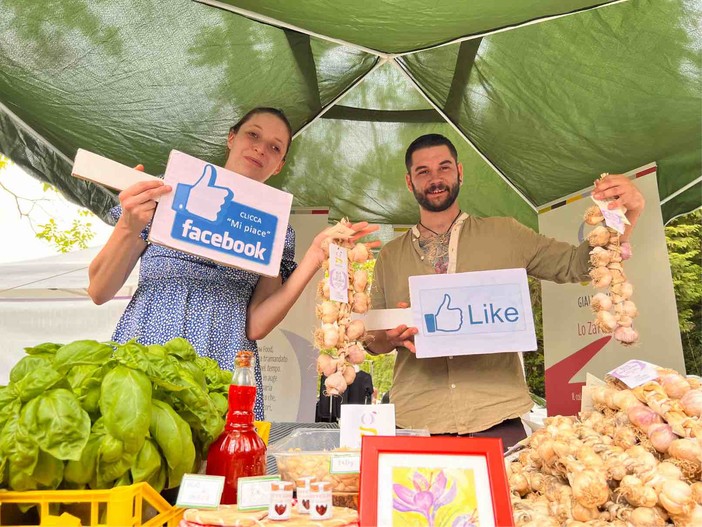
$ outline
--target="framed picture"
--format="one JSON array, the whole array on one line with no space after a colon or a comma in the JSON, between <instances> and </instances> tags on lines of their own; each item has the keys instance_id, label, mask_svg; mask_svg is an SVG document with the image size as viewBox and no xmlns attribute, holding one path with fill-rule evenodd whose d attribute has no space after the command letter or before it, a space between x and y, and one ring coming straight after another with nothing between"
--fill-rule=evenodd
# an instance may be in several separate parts
<instances>
[{"instance_id":1,"label":"framed picture","mask_svg":"<svg viewBox=\"0 0 702 527\"><path fill-rule=\"evenodd\" d=\"M495 438L362 436L359 513L361 527L391 526L397 527L513 527L514 523L501 439Z\"/></svg>"}]
</instances>

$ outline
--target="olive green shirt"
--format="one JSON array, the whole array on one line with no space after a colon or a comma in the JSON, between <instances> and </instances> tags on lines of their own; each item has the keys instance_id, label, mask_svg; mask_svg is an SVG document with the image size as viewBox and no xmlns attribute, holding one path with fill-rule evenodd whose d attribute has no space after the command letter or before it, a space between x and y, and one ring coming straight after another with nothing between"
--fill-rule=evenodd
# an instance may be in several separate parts
<instances>
[{"instance_id":1,"label":"olive green shirt","mask_svg":"<svg viewBox=\"0 0 702 527\"><path fill-rule=\"evenodd\" d=\"M507 419L518 417L529 411L532 406L519 356L515 353L500 353L419 359L405 348L398 348L390 400L395 405L397 426L404 428L427 428L432 434L449 433L465 434L485 430ZM578 247L540 235L511 218L478 218L463 214L452 228L449 252L449 272L461 272L524 268L530 276L560 283L589 281L588 270L589 247L586 241ZM383 246L376 262L372 290L372 309L396 308L397 302L410 302L408 278L414 275L434 274L434 269L424 258L418 242L419 232L416 227Z\"/></svg>"}]
</instances>

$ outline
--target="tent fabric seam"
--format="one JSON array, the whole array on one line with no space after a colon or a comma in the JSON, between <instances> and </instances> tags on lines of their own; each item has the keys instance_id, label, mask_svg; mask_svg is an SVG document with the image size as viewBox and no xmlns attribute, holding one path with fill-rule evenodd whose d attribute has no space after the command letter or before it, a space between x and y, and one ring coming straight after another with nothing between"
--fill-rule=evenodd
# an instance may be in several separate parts
<instances>
[{"instance_id":1,"label":"tent fabric seam","mask_svg":"<svg viewBox=\"0 0 702 527\"><path fill-rule=\"evenodd\" d=\"M73 165L73 161L56 147L42 135L35 130L16 114L9 109L4 103L0 101L0 110L19 126L36 139L40 143L46 145L50 151L51 151L59 157L65 162L72 166Z\"/></svg>"},{"instance_id":2,"label":"tent fabric seam","mask_svg":"<svg viewBox=\"0 0 702 527\"><path fill-rule=\"evenodd\" d=\"M294 25L286 23L274 18L263 15L216 0L193 0L196 2L213 7L229 11L249 19L281 29L294 31L334 43L352 48L382 58L390 58L391 54L349 42L342 39L339 39L304 29Z\"/></svg>"},{"instance_id":3,"label":"tent fabric seam","mask_svg":"<svg viewBox=\"0 0 702 527\"><path fill-rule=\"evenodd\" d=\"M686 185L674 192L669 195L665 198L660 201L661 206L662 205L693 187L698 183L702 182L702 175Z\"/></svg>"},{"instance_id":4,"label":"tent fabric seam","mask_svg":"<svg viewBox=\"0 0 702 527\"><path fill-rule=\"evenodd\" d=\"M445 42L411 50L405 52L395 53L386 52L371 48L302 28L298 26L284 22L278 19L264 15L217 0L193 0L196 2L235 13L255 21L279 28L294 31L352 48L383 58L389 59L409 55L491 35L561 18L622 3L630 0L613 0L599 5L586 7L559 14L540 17L520 23L470 35L466 35Z\"/></svg>"},{"instance_id":5,"label":"tent fabric seam","mask_svg":"<svg viewBox=\"0 0 702 527\"><path fill-rule=\"evenodd\" d=\"M293 134L293 140L311 125L319 119L333 107L337 104L336 103L348 94L352 90L366 79L374 71L387 62L388 59L380 58L373 67L368 70L365 74L352 83L341 93L320 110L313 118L301 127L298 131Z\"/></svg>"},{"instance_id":6,"label":"tent fabric seam","mask_svg":"<svg viewBox=\"0 0 702 527\"><path fill-rule=\"evenodd\" d=\"M541 17L530 20L520 23L470 35L459 37L445 42L408 51L394 54L393 57L400 57L431 50L476 39L526 27L574 15L615 5L630 1L628 0L615 0L598 5L587 7L560 14Z\"/></svg>"}]
</instances>

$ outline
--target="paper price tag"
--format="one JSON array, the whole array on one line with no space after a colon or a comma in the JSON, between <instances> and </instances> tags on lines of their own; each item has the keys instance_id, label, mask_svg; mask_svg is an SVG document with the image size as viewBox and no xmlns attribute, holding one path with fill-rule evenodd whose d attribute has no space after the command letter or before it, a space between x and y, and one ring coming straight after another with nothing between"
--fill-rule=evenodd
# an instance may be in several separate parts
<instances>
[{"instance_id":1,"label":"paper price tag","mask_svg":"<svg viewBox=\"0 0 702 527\"><path fill-rule=\"evenodd\" d=\"M341 247L335 244L329 244L329 274L330 300L346 303L348 302L348 289L349 285L348 274L348 262L347 249Z\"/></svg>"},{"instance_id":2,"label":"paper price tag","mask_svg":"<svg viewBox=\"0 0 702 527\"><path fill-rule=\"evenodd\" d=\"M630 388L636 387L658 378L659 375L654 364L639 360L630 360L611 371L608 374L622 381Z\"/></svg>"},{"instance_id":3,"label":"paper price tag","mask_svg":"<svg viewBox=\"0 0 702 527\"><path fill-rule=\"evenodd\" d=\"M621 208L614 209L612 210L608 209L608 203L612 200L598 200L592 197L592 199L600 209L605 219L605 224L609 227L614 229L621 234L624 233L626 225L631 225Z\"/></svg>"},{"instance_id":4,"label":"paper price tag","mask_svg":"<svg viewBox=\"0 0 702 527\"><path fill-rule=\"evenodd\" d=\"M332 474L341 474L360 473L360 455L355 455L345 454L347 455L332 454L330 461L330 467L329 472Z\"/></svg>"},{"instance_id":5,"label":"paper price tag","mask_svg":"<svg viewBox=\"0 0 702 527\"><path fill-rule=\"evenodd\" d=\"M270 502L271 490L271 482L281 480L280 475L272 475L268 476L262 476L239 478L237 484L237 504L239 510L267 510Z\"/></svg>"},{"instance_id":6,"label":"paper price tag","mask_svg":"<svg viewBox=\"0 0 702 527\"><path fill-rule=\"evenodd\" d=\"M220 505L225 480L225 476L213 476L194 474L185 474L182 479L179 490L176 502L176 506L186 508L214 509Z\"/></svg>"}]
</instances>

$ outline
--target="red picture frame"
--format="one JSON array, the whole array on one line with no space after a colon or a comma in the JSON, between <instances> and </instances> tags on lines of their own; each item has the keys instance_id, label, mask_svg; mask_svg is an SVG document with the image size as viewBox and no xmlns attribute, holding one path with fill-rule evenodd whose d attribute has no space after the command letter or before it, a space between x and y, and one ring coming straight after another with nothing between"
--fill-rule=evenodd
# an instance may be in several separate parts
<instances>
[{"instance_id":1,"label":"red picture frame","mask_svg":"<svg viewBox=\"0 0 702 527\"><path fill-rule=\"evenodd\" d=\"M392 525L392 518L399 514L413 514L416 519L426 514L427 526L441 507L453 514L458 514L450 504L457 499L468 500L476 505L474 509L466 510L464 517L452 516L454 525L470 525L468 514L479 515L481 527L491 523L497 527L514 527L514 522L508 481L504 463L502 443L500 438L368 436L362 438L359 505L360 527L376 527L380 525ZM471 479L460 491L456 490L467 478ZM411 484L406 484L409 477L413 478ZM419 492L424 492L423 496L415 496Z\"/></svg>"}]
</instances>

